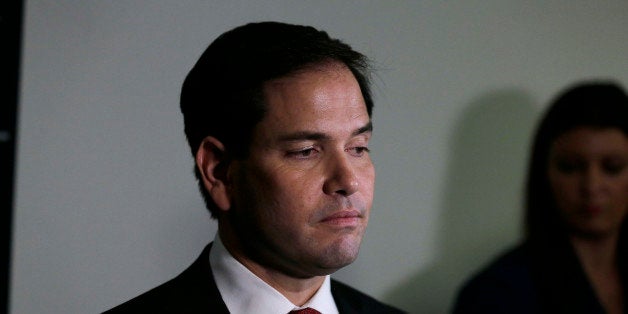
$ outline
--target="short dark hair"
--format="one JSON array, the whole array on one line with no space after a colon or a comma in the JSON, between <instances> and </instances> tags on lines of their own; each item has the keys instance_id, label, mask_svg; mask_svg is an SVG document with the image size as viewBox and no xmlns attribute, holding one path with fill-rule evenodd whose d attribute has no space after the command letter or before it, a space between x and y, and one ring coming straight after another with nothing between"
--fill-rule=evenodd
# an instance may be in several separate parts
<instances>
[{"instance_id":1,"label":"short dark hair","mask_svg":"<svg viewBox=\"0 0 628 314\"><path fill-rule=\"evenodd\" d=\"M211 135L221 141L231 158L239 159L247 156L253 129L257 123L261 121L265 112L265 106L262 89L265 82L286 76L310 66L331 61L343 63L351 71L360 87L366 105L367 113L371 116L373 104L370 87L370 68L368 58L340 40L331 38L327 33L312 27L275 22L257 22L237 27L221 35L211 43L188 74L182 86L180 105L184 120L185 132L192 154L195 155L204 138ZM216 217L216 208L202 183L198 169L194 168L201 192L213 217Z\"/></svg>"},{"instance_id":2,"label":"short dark hair","mask_svg":"<svg viewBox=\"0 0 628 314\"><path fill-rule=\"evenodd\" d=\"M551 146L560 135L579 127L590 127L604 129L612 128L620 130L628 137L628 97L626 93L618 83L611 81L583 81L570 86L557 96L552 102L538 126L533 142L526 186L525 215L525 224L527 237L532 240L546 241L557 236L565 231L554 200L547 174L547 170ZM625 239L627 231L623 229Z\"/></svg>"}]
</instances>

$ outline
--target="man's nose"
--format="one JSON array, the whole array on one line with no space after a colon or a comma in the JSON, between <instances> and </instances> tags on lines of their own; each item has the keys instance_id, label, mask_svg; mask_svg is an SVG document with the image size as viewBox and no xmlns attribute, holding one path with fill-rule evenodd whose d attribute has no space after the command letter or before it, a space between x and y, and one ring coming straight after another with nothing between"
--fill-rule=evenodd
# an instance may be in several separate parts
<instances>
[{"instance_id":1,"label":"man's nose","mask_svg":"<svg viewBox=\"0 0 628 314\"><path fill-rule=\"evenodd\" d=\"M351 162L350 157L345 151L330 158L330 159L326 165L328 176L323 187L324 193L331 195L335 194L339 194L344 196L348 196L358 191L359 187L359 181L354 166Z\"/></svg>"}]
</instances>

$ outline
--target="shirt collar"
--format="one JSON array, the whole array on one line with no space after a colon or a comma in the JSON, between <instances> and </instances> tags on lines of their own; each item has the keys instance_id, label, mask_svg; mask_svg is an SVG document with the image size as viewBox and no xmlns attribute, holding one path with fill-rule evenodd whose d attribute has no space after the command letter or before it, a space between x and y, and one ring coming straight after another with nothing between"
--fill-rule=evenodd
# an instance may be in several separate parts
<instances>
[{"instance_id":1,"label":"shirt collar","mask_svg":"<svg viewBox=\"0 0 628 314\"><path fill-rule=\"evenodd\" d=\"M308 307L313 308L324 314L337 314L338 310L331 294L330 276L326 276L322 285L310 300L301 307L296 306L279 292L258 277L235 259L222 244L220 237L216 234L209 256L209 261L216 285L230 313L267 313L271 314L286 313L292 310Z\"/></svg>"}]
</instances>

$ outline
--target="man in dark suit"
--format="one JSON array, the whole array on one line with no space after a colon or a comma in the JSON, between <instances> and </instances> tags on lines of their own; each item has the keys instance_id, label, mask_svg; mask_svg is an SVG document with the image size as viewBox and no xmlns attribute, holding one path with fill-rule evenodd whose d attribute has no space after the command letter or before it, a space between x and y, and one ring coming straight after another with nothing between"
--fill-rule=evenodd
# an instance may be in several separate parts
<instances>
[{"instance_id":1,"label":"man in dark suit","mask_svg":"<svg viewBox=\"0 0 628 314\"><path fill-rule=\"evenodd\" d=\"M182 88L181 103L186 135L196 162L195 171L203 197L211 214L218 222L218 234L193 265L176 278L111 310L111 313L143 312L160 313L287 313L298 310L308 313L395 313L399 311L332 279L328 275L356 260L372 203L375 174L368 147L372 131L371 116L373 102L370 91L368 62L365 57L344 43L315 28L274 22L262 22L240 26L221 35L207 49L187 76Z\"/></svg>"}]
</instances>

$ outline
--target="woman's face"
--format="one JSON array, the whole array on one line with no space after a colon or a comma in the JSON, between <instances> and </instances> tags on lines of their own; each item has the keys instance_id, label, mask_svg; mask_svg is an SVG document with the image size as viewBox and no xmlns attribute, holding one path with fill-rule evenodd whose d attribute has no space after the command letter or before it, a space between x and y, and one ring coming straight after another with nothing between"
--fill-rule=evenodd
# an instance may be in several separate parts
<instances>
[{"instance_id":1,"label":"woman's face","mask_svg":"<svg viewBox=\"0 0 628 314\"><path fill-rule=\"evenodd\" d=\"M572 235L598 238L617 234L628 212L628 137L621 130L614 128L604 128L580 127L567 132L559 136L553 143L550 150L548 169L548 177L556 204Z\"/></svg>"}]
</instances>

